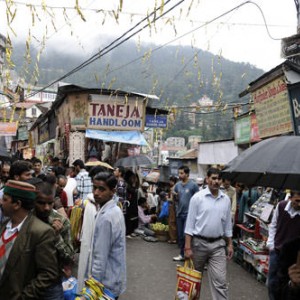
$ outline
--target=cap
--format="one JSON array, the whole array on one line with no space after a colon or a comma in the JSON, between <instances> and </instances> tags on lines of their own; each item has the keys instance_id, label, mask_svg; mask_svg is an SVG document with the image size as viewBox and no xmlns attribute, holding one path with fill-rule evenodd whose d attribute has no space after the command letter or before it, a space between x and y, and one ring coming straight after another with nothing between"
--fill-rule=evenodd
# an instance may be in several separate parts
<instances>
[{"instance_id":1,"label":"cap","mask_svg":"<svg viewBox=\"0 0 300 300\"><path fill-rule=\"evenodd\" d=\"M36 198L36 187L28 183L24 182L17 181L13 180L8 180L5 185L4 188L3 193L9 195L13 197L17 197L22 199L35 200Z\"/></svg>"},{"instance_id":2,"label":"cap","mask_svg":"<svg viewBox=\"0 0 300 300\"><path fill-rule=\"evenodd\" d=\"M142 187L149 187L149 183L147 182L143 182Z\"/></svg>"},{"instance_id":3,"label":"cap","mask_svg":"<svg viewBox=\"0 0 300 300\"><path fill-rule=\"evenodd\" d=\"M196 181L198 185L203 184L204 180L204 179L200 177L196 179Z\"/></svg>"}]
</instances>

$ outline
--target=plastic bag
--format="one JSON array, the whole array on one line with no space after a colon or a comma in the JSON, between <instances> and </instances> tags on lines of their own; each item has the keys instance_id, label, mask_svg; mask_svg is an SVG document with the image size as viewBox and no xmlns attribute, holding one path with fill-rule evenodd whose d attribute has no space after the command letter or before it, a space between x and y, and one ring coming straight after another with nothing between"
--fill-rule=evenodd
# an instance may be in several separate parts
<instances>
[{"instance_id":1,"label":"plastic bag","mask_svg":"<svg viewBox=\"0 0 300 300\"><path fill-rule=\"evenodd\" d=\"M67 300L74 300L76 296L77 283L77 279L75 277L71 277L67 279L65 278L62 283L64 295L64 299Z\"/></svg>"}]
</instances>

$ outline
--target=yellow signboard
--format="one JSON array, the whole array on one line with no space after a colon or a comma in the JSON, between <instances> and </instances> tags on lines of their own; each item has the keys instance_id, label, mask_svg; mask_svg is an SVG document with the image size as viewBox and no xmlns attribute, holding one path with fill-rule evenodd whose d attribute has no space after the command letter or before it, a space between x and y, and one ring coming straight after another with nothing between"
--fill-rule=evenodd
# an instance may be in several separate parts
<instances>
[{"instance_id":1,"label":"yellow signboard","mask_svg":"<svg viewBox=\"0 0 300 300\"><path fill-rule=\"evenodd\" d=\"M286 83L284 82L283 77L280 77L252 93L251 96L254 102L254 106L256 113L259 132L259 137L263 138L277 135L290 132L293 130L292 121L291 111Z\"/></svg>"}]
</instances>

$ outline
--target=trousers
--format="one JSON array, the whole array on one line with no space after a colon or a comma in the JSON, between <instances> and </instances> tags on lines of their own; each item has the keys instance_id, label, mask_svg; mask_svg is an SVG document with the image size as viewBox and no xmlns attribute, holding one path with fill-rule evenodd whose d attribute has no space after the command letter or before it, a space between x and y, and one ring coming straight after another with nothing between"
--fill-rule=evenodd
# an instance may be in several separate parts
<instances>
[{"instance_id":1,"label":"trousers","mask_svg":"<svg viewBox=\"0 0 300 300\"><path fill-rule=\"evenodd\" d=\"M195 269L199 271L203 274L204 266L207 262L208 274L208 278L211 294L213 300L223 300L228 299L228 287L226 279L227 268L226 245L225 241L222 239L212 242L208 242L202 239L193 236L192 244L193 258Z\"/></svg>"}]
</instances>

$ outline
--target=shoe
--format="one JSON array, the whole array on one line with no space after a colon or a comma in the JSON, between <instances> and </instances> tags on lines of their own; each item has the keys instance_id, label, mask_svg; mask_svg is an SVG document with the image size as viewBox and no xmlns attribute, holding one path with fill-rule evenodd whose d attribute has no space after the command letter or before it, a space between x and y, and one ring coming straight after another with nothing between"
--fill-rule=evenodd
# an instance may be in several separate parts
<instances>
[{"instance_id":1,"label":"shoe","mask_svg":"<svg viewBox=\"0 0 300 300\"><path fill-rule=\"evenodd\" d=\"M132 236L131 235L127 235L126 238L131 239L132 239Z\"/></svg>"},{"instance_id":2,"label":"shoe","mask_svg":"<svg viewBox=\"0 0 300 300\"><path fill-rule=\"evenodd\" d=\"M134 232L137 236L138 235L144 236L144 230L140 229L135 229Z\"/></svg>"},{"instance_id":3,"label":"shoe","mask_svg":"<svg viewBox=\"0 0 300 300\"><path fill-rule=\"evenodd\" d=\"M148 242L156 242L159 240L157 238L150 236L145 236L143 239Z\"/></svg>"},{"instance_id":4,"label":"shoe","mask_svg":"<svg viewBox=\"0 0 300 300\"><path fill-rule=\"evenodd\" d=\"M184 257L181 256L181 255L177 255L179 256L173 257L173 261L184 261Z\"/></svg>"},{"instance_id":5,"label":"shoe","mask_svg":"<svg viewBox=\"0 0 300 300\"><path fill-rule=\"evenodd\" d=\"M175 240L168 240L168 243L171 244L177 244L177 241Z\"/></svg>"},{"instance_id":6,"label":"shoe","mask_svg":"<svg viewBox=\"0 0 300 300\"><path fill-rule=\"evenodd\" d=\"M135 233L131 233L131 235L129 236L133 237L137 237L139 235Z\"/></svg>"}]
</instances>

